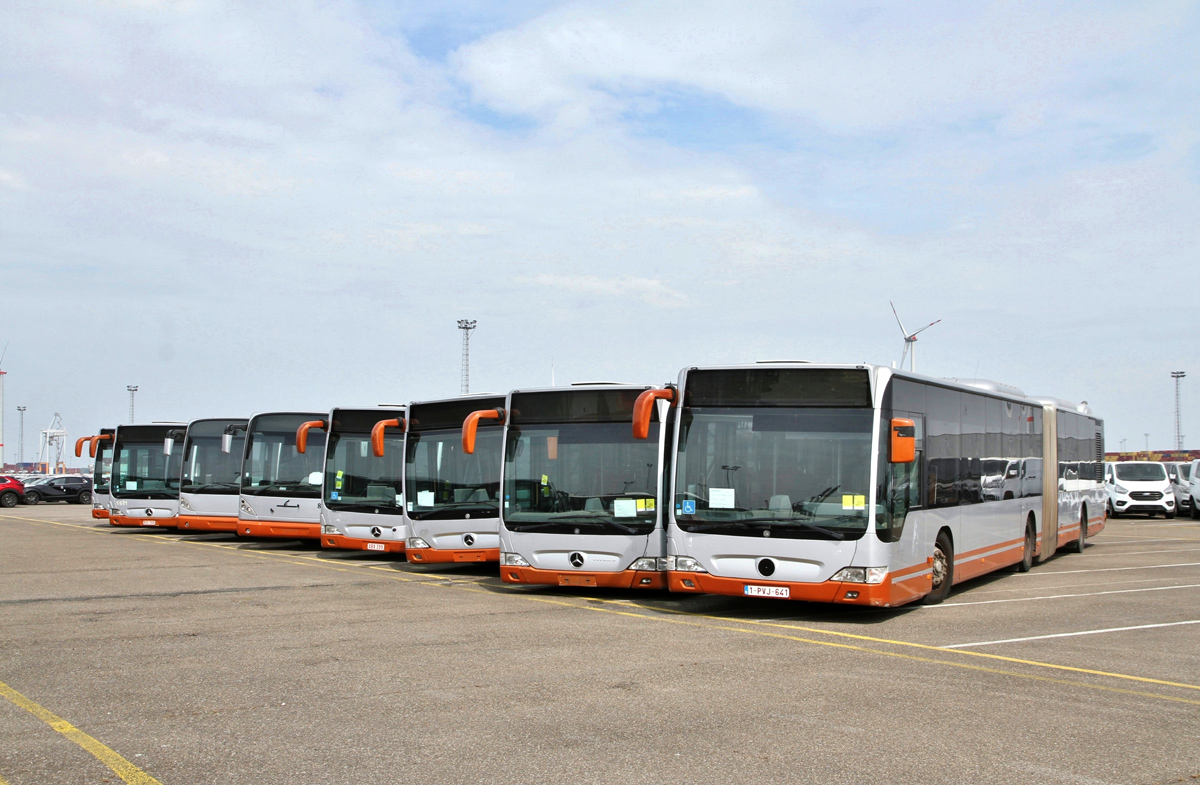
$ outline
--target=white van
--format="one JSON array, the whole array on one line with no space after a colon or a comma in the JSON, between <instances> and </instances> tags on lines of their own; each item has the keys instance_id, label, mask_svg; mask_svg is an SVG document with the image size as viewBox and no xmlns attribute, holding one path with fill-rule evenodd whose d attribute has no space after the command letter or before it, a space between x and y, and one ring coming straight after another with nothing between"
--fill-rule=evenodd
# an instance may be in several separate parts
<instances>
[{"instance_id":1,"label":"white van","mask_svg":"<svg viewBox=\"0 0 1200 785\"><path fill-rule=\"evenodd\" d=\"M1193 460L1190 465L1189 488L1189 496L1190 512L1192 520L1200 520L1200 487L1200 460Z\"/></svg>"},{"instance_id":2,"label":"white van","mask_svg":"<svg viewBox=\"0 0 1200 785\"><path fill-rule=\"evenodd\" d=\"M1175 497L1164 464L1157 462L1118 462L1105 464L1105 487L1108 497L1108 517L1117 518L1128 513L1144 513L1151 517L1159 513L1168 518L1174 518L1176 509Z\"/></svg>"},{"instance_id":3,"label":"white van","mask_svg":"<svg viewBox=\"0 0 1200 785\"><path fill-rule=\"evenodd\" d=\"M1178 514L1182 514L1189 511L1191 507L1190 496L1190 485L1191 463L1164 463L1171 484Z\"/></svg>"}]
</instances>

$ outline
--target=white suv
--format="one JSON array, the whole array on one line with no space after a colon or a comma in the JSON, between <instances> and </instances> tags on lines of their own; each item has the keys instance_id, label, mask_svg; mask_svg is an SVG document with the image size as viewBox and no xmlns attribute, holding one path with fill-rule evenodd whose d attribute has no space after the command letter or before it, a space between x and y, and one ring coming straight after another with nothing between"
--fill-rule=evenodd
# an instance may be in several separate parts
<instances>
[{"instance_id":1,"label":"white suv","mask_svg":"<svg viewBox=\"0 0 1200 785\"><path fill-rule=\"evenodd\" d=\"M1193 520L1200 520L1200 483L1200 460L1194 460L1190 465L1190 470L1189 485L1190 489L1189 496L1191 516Z\"/></svg>"},{"instance_id":2,"label":"white suv","mask_svg":"<svg viewBox=\"0 0 1200 785\"><path fill-rule=\"evenodd\" d=\"M1116 518L1127 513L1144 513L1152 517L1159 513L1168 518L1174 518L1176 509L1175 499L1166 469L1161 462L1117 462L1105 464L1105 486L1108 497L1108 517Z\"/></svg>"}]
</instances>

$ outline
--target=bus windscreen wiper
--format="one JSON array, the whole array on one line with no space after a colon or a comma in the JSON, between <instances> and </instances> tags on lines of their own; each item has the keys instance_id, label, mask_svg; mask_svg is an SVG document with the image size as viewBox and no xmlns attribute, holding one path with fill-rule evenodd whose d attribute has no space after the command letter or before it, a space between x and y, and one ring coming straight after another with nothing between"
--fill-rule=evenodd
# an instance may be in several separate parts
<instances>
[{"instance_id":1,"label":"bus windscreen wiper","mask_svg":"<svg viewBox=\"0 0 1200 785\"><path fill-rule=\"evenodd\" d=\"M560 524L568 524L594 528L598 527L602 528L611 527L632 535L640 534L637 530L620 523L609 520L598 520L593 516L566 516L542 521L526 523L518 522L506 523L506 527L515 532L535 531Z\"/></svg>"},{"instance_id":2,"label":"bus windscreen wiper","mask_svg":"<svg viewBox=\"0 0 1200 785\"><path fill-rule=\"evenodd\" d=\"M785 526L799 526L808 530L820 533L832 539L840 541L846 538L844 534L797 519L769 517L759 517L718 522L713 520L695 524L684 522L679 525L691 527L687 531L691 532L706 531L729 526L739 526L744 528L756 523L770 523Z\"/></svg>"}]
</instances>

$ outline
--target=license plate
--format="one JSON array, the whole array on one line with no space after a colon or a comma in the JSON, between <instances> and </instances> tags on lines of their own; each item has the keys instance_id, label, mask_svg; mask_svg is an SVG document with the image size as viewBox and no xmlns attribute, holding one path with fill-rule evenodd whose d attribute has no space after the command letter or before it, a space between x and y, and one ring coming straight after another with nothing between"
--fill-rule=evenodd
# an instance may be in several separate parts
<instances>
[{"instance_id":1,"label":"license plate","mask_svg":"<svg viewBox=\"0 0 1200 785\"><path fill-rule=\"evenodd\" d=\"M383 551L386 549L386 545L383 543L369 542L365 544L367 550L372 550Z\"/></svg>"},{"instance_id":2,"label":"license plate","mask_svg":"<svg viewBox=\"0 0 1200 785\"><path fill-rule=\"evenodd\" d=\"M744 594L747 596L754 596L778 598L790 598L790 591L788 587L744 585Z\"/></svg>"},{"instance_id":3,"label":"license plate","mask_svg":"<svg viewBox=\"0 0 1200 785\"><path fill-rule=\"evenodd\" d=\"M156 522L154 521L145 520L142 523L143 526L156 526Z\"/></svg>"},{"instance_id":4,"label":"license plate","mask_svg":"<svg viewBox=\"0 0 1200 785\"><path fill-rule=\"evenodd\" d=\"M595 576L584 575L559 574L559 586L596 586L596 581Z\"/></svg>"}]
</instances>

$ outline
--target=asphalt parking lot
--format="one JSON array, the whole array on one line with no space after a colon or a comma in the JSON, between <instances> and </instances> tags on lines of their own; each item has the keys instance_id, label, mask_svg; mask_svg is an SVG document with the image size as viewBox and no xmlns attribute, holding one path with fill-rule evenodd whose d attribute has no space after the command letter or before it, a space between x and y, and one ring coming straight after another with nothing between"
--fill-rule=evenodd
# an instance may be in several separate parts
<instances>
[{"instance_id":1,"label":"asphalt parking lot","mask_svg":"<svg viewBox=\"0 0 1200 785\"><path fill-rule=\"evenodd\" d=\"M1113 520L1082 555L1061 555L1025 574L1003 573L961 585L943 606L883 611L764 600L507 587L485 566L433 567L282 542L108 527L79 506L43 505L0 512L0 698L0 785L119 782L139 783L630 782L767 782L1160 783L1200 781L1200 522Z\"/></svg>"}]
</instances>

